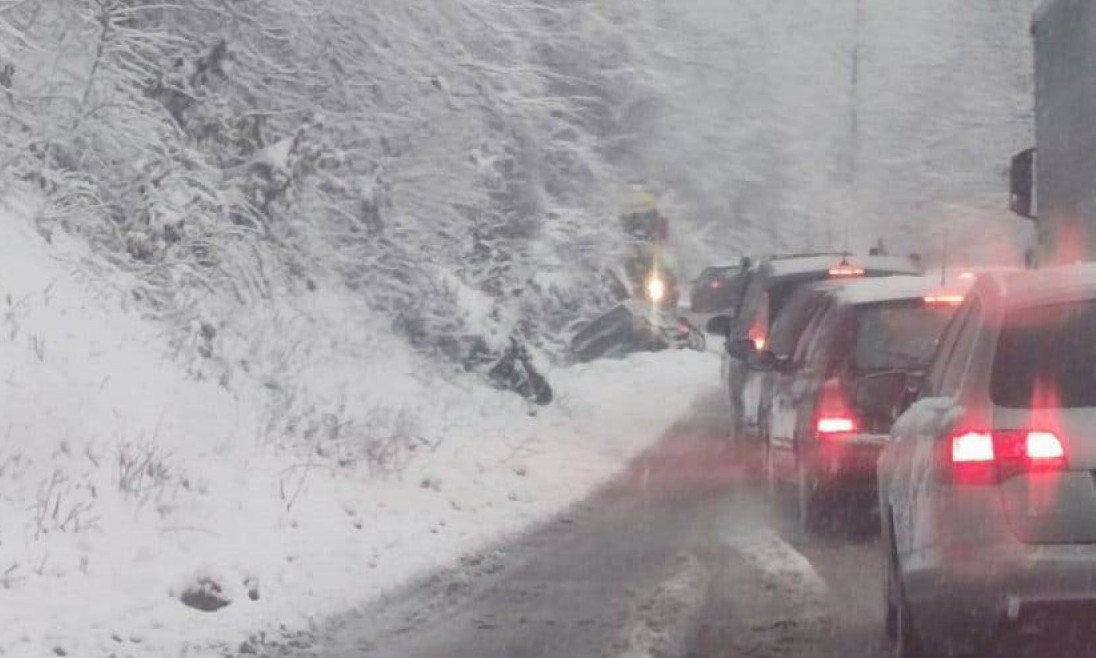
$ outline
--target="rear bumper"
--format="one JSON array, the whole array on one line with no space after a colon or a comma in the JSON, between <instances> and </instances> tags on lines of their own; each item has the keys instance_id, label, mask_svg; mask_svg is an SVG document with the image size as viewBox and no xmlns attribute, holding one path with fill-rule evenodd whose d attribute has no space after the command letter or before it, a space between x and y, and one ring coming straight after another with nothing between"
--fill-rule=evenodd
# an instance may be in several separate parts
<instances>
[{"instance_id":1,"label":"rear bumper","mask_svg":"<svg viewBox=\"0 0 1096 658\"><path fill-rule=\"evenodd\" d=\"M926 556L925 567L906 571L904 584L917 629L933 651L946 655L979 650L1012 631L1022 629L1026 632L1051 632L1050 625L1066 621L1069 611L1096 611L1096 545L1030 546L1018 544L980 550L977 558L950 565L940 556ZM1091 625L1091 616L1084 623Z\"/></svg>"},{"instance_id":2,"label":"rear bumper","mask_svg":"<svg viewBox=\"0 0 1096 658\"><path fill-rule=\"evenodd\" d=\"M815 458L815 471L819 481L824 486L834 486L838 485L860 487L874 489L876 481L877 462L888 441L887 437L872 435L851 435L819 439Z\"/></svg>"}]
</instances>

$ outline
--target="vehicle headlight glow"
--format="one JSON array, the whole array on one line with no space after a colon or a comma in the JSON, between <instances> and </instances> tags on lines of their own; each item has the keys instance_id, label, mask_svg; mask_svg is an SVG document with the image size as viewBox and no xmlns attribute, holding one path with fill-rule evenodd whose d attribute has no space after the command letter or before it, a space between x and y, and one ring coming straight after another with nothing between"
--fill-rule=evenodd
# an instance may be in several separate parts
<instances>
[{"instance_id":1,"label":"vehicle headlight glow","mask_svg":"<svg viewBox=\"0 0 1096 658\"><path fill-rule=\"evenodd\" d=\"M652 301L657 302L661 301L664 297L665 293L665 284L661 278L657 276L652 276L647 282L646 287L648 296Z\"/></svg>"}]
</instances>

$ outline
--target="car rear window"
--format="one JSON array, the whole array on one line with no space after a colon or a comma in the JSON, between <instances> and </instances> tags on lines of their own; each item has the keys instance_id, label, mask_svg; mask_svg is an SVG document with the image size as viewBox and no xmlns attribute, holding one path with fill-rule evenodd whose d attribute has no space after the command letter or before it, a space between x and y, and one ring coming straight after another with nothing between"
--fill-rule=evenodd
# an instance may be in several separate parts
<instances>
[{"instance_id":1,"label":"car rear window","mask_svg":"<svg viewBox=\"0 0 1096 658\"><path fill-rule=\"evenodd\" d=\"M1007 312L998 343L991 378L991 398L996 405L1014 409L1096 407L1096 299L1078 302L1017 309Z\"/></svg>"},{"instance_id":2,"label":"car rear window","mask_svg":"<svg viewBox=\"0 0 1096 658\"><path fill-rule=\"evenodd\" d=\"M779 355L791 355L794 351L798 339L811 317L816 304L817 293L813 289L806 287L802 287L788 300L778 317L773 321L769 337L769 349Z\"/></svg>"},{"instance_id":3,"label":"car rear window","mask_svg":"<svg viewBox=\"0 0 1096 658\"><path fill-rule=\"evenodd\" d=\"M775 319L780 315L784 307L796 292L800 290L806 285L827 279L827 272L818 272L782 280L772 286L769 291L770 304L769 317Z\"/></svg>"},{"instance_id":4,"label":"car rear window","mask_svg":"<svg viewBox=\"0 0 1096 658\"><path fill-rule=\"evenodd\" d=\"M919 300L864 305L858 308L856 316L857 328L856 343L853 355L853 366L859 373L895 369L922 370L931 357L940 336L955 310L955 306L943 305L928 305Z\"/></svg>"}]
</instances>

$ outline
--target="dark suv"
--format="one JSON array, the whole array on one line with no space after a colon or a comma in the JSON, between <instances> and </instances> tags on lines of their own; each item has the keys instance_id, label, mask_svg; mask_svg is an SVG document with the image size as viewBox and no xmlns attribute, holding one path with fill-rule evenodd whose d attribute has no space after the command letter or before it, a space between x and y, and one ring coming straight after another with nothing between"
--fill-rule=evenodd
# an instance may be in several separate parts
<instances>
[{"instance_id":1,"label":"dark suv","mask_svg":"<svg viewBox=\"0 0 1096 658\"><path fill-rule=\"evenodd\" d=\"M712 313L733 311L742 295L747 282L750 263L749 259L743 259L740 264L729 266L714 266L705 268L693 282L690 292L690 308L693 313Z\"/></svg>"},{"instance_id":2,"label":"dark suv","mask_svg":"<svg viewBox=\"0 0 1096 658\"><path fill-rule=\"evenodd\" d=\"M755 447L758 436L757 412L762 380L760 374L747 368L745 360L751 352L765 347L773 323L793 294L803 286L827 280L840 280L897 275L916 275L922 272L919 260L912 257L873 256L859 257L844 253L767 257L749 272L745 291L733 315L716 316L708 322L708 332L724 334L727 338L721 374L726 386L730 403L731 439L740 444L751 441Z\"/></svg>"},{"instance_id":3,"label":"dark suv","mask_svg":"<svg viewBox=\"0 0 1096 658\"><path fill-rule=\"evenodd\" d=\"M874 502L876 461L885 444L910 377L923 371L941 334L957 307L969 282L963 280L943 290L937 277L894 277L819 286L815 292L814 311L794 345L773 345L778 351L764 350L751 355L749 367L772 373L770 385L761 400L761 427L766 450L766 475L773 493L778 493L788 485L795 491L797 516L804 530L816 526L830 506L826 502ZM782 326L776 326L773 334L781 333Z\"/></svg>"}]
</instances>

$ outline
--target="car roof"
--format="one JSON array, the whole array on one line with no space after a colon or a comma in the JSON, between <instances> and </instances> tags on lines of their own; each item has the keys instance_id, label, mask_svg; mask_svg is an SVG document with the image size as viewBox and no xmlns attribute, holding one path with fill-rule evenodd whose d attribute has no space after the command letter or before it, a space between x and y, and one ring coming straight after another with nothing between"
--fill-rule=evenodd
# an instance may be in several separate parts
<instances>
[{"instance_id":1,"label":"car roof","mask_svg":"<svg viewBox=\"0 0 1096 658\"><path fill-rule=\"evenodd\" d=\"M860 256L840 254L829 254L768 260L765 265L772 277L785 277L822 272L844 264L872 271L892 272L902 274L920 274L922 270L910 257L880 256Z\"/></svg>"},{"instance_id":2,"label":"car roof","mask_svg":"<svg viewBox=\"0 0 1096 658\"><path fill-rule=\"evenodd\" d=\"M816 252L784 253L768 255L764 260L771 261L775 261L795 259L822 256L837 257L852 256L851 252L832 251L834 252L818 251Z\"/></svg>"},{"instance_id":3,"label":"car roof","mask_svg":"<svg viewBox=\"0 0 1096 658\"><path fill-rule=\"evenodd\" d=\"M741 271L741 265L735 264L733 265L710 265L703 268L700 275L730 271Z\"/></svg>"},{"instance_id":4,"label":"car roof","mask_svg":"<svg viewBox=\"0 0 1096 658\"><path fill-rule=\"evenodd\" d=\"M1007 307L1017 307L1043 305L1096 298L1096 263L1080 263L1076 264L1044 268L1033 270L1022 270L1009 273L988 273L979 278L980 283L985 278L985 285L995 285L1000 291Z\"/></svg>"},{"instance_id":5,"label":"car roof","mask_svg":"<svg viewBox=\"0 0 1096 658\"><path fill-rule=\"evenodd\" d=\"M839 302L856 305L921 298L925 296L947 294L964 294L971 286L971 281L953 277L944 285L938 276L893 276L891 277L877 277L838 281L829 281L819 285L824 289L830 291Z\"/></svg>"}]
</instances>

